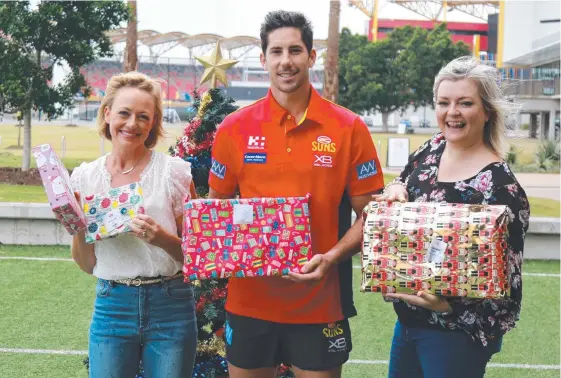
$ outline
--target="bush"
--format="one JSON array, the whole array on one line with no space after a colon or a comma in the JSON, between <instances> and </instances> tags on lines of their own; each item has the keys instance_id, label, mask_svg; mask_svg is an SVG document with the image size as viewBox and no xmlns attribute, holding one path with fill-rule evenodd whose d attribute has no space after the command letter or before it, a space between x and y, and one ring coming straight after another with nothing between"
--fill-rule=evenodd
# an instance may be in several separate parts
<instances>
[{"instance_id":1,"label":"bush","mask_svg":"<svg viewBox=\"0 0 561 378\"><path fill-rule=\"evenodd\" d=\"M518 154L521 152L515 145L511 144L508 151L505 156L505 160L509 166L514 166L517 162Z\"/></svg>"},{"instance_id":2,"label":"bush","mask_svg":"<svg viewBox=\"0 0 561 378\"><path fill-rule=\"evenodd\" d=\"M561 149L560 144L556 141L552 141L548 140L541 143L536 153L536 160L544 159L548 159L554 162L560 162L560 155Z\"/></svg>"}]
</instances>

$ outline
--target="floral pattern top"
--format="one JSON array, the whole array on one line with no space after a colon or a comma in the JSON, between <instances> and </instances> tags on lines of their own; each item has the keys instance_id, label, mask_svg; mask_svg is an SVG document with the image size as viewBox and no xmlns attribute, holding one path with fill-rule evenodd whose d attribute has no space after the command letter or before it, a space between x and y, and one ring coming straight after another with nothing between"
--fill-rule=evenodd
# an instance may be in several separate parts
<instances>
[{"instance_id":1,"label":"floral pattern top","mask_svg":"<svg viewBox=\"0 0 561 378\"><path fill-rule=\"evenodd\" d=\"M508 227L508 260L510 275L511 292L509 298L499 299L447 298L453 310L450 315L444 315L394 299L394 307L400 322L408 326L463 331L486 347L491 340L496 340L513 328L520 315L522 295L522 280L521 271L525 235L529 225L529 204L525 193L506 163L502 162L491 163L485 167L475 176L462 181L452 182L437 182L439 165L446 143L444 136L439 132L410 156L409 162L397 179L406 185L410 202L438 202L480 204L494 204L509 205L511 221Z\"/></svg>"}]
</instances>

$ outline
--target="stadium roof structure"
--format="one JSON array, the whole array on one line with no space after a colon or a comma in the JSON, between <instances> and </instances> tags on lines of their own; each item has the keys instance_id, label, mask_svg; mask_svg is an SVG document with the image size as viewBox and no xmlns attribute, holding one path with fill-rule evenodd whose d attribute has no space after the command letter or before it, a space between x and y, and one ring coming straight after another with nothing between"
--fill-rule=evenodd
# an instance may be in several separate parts
<instances>
[{"instance_id":1,"label":"stadium roof structure","mask_svg":"<svg viewBox=\"0 0 561 378\"><path fill-rule=\"evenodd\" d=\"M157 45L172 44L176 46L180 45L189 49L202 46L213 44L220 41L221 46L230 52L235 49L244 48L249 49L260 46L261 42L259 38L248 36L236 36L227 38L220 35L207 33L203 34L190 35L182 32L174 32L162 33L152 30L142 30L137 32L137 38L139 42L149 47ZM125 42L127 37L127 32L126 28L120 28L106 33L113 44ZM327 48L327 40L314 40L314 48L317 50L322 50Z\"/></svg>"},{"instance_id":2,"label":"stadium roof structure","mask_svg":"<svg viewBox=\"0 0 561 378\"><path fill-rule=\"evenodd\" d=\"M497 13L500 1L506 0L414 0L387 0L389 2L410 10L427 19L433 21L438 21L442 15L446 22L446 13L453 10L457 10L484 21L487 21L490 13ZM349 5L358 9L371 19L379 19L378 4L379 0L348 0Z\"/></svg>"},{"instance_id":3,"label":"stadium roof structure","mask_svg":"<svg viewBox=\"0 0 561 378\"><path fill-rule=\"evenodd\" d=\"M495 14L498 10L500 1L496 0L410 0L390 0L390 2L399 5L416 13L430 20L438 20L440 15L453 10L457 10L484 21L488 21L488 15L492 9Z\"/></svg>"}]
</instances>

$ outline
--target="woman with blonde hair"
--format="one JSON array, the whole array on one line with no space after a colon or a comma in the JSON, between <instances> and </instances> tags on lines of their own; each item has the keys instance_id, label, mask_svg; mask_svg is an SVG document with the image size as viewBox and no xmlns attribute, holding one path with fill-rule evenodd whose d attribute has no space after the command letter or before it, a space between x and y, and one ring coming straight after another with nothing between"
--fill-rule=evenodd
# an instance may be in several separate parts
<instances>
[{"instance_id":1,"label":"woman with blonde hair","mask_svg":"<svg viewBox=\"0 0 561 378\"><path fill-rule=\"evenodd\" d=\"M72 243L72 257L83 271L98 278L94 308L89 337L90 377L135 377L141 360L147 377L183 378L191 376L196 352L197 332L193 291L191 286L183 282L181 271L183 258L181 247L182 213L183 200L189 193L192 178L189 162L152 150L163 134L161 89L159 84L147 76L136 71L113 76L109 81L97 118L100 134L112 142L112 151L90 163L83 163L73 171L71 178L78 200L83 196L107 191L127 184L140 183L143 189L145 214L138 214L131 222L132 233L86 244L84 231L74 236Z\"/></svg>"},{"instance_id":2,"label":"woman with blonde hair","mask_svg":"<svg viewBox=\"0 0 561 378\"><path fill-rule=\"evenodd\" d=\"M511 222L508 227L508 245L505 258L509 267L511 292L507 298L494 300L436 296L422 291L414 295L392 293L384 296L393 302L398 318L391 347L389 373L389 378L476 378L484 376L486 366L492 355L500 351L503 335L514 327L520 313L522 294L522 277L521 270L524 242L529 220L529 206L526 194L502 158L503 145L505 140L505 126L511 103L504 98L498 85L499 74L496 68L478 62L472 58L466 57L453 60L440 70L433 87L436 115L440 132L411 155L408 164L397 178L387 186L383 194L377 200L509 205Z\"/></svg>"}]
</instances>

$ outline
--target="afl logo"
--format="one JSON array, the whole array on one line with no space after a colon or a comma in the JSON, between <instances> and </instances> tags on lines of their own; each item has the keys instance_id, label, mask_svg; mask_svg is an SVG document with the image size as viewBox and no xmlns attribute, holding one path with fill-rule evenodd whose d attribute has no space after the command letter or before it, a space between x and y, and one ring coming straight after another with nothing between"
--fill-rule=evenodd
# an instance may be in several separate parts
<instances>
[{"instance_id":1,"label":"afl logo","mask_svg":"<svg viewBox=\"0 0 561 378\"><path fill-rule=\"evenodd\" d=\"M312 151L317 152L328 152L332 153L336 152L336 144L332 141L330 137L326 136L318 136L316 140L312 142Z\"/></svg>"}]
</instances>

